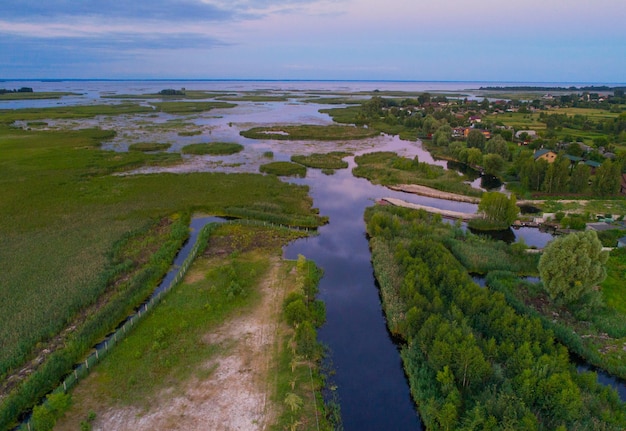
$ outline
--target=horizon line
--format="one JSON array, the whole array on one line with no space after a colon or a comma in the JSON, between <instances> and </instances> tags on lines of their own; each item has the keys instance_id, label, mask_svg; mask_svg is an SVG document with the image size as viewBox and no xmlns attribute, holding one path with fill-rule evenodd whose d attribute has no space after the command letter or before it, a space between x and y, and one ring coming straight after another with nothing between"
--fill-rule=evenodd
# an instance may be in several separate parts
<instances>
[{"instance_id":1,"label":"horizon line","mask_svg":"<svg viewBox=\"0 0 626 431\"><path fill-rule=\"evenodd\" d=\"M187 82L223 82L227 81L236 82L372 82L405 83L509 83L513 84L517 83L524 84L601 84L605 85L614 84L625 85L626 82L584 81L529 81L507 80L418 80L396 79L317 79L301 78L293 79L257 78L0 78L0 82L23 82L28 81L51 82L78 81L97 81L108 82L141 81L160 82L164 81Z\"/></svg>"}]
</instances>

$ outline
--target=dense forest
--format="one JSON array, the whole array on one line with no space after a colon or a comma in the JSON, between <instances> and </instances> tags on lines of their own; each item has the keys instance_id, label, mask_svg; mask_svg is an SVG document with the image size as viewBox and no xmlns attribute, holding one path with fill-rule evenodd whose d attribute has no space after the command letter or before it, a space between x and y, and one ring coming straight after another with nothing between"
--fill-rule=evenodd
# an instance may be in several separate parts
<instances>
[{"instance_id":1,"label":"dense forest","mask_svg":"<svg viewBox=\"0 0 626 431\"><path fill-rule=\"evenodd\" d=\"M617 430L626 427L626 410L615 392L598 384L593 373L578 373L565 347L556 340L552 332L543 327L540 319L518 314L507 302L503 295L478 286L471 278L461 261L472 262L475 269L505 270L526 273L536 271L536 262L518 246L501 243L489 253L479 256L481 248L463 245L473 240L459 227L443 223L439 217L422 212L386 207L373 207L365 214L375 272L378 279L391 332L405 341L402 351L403 362L410 381L411 391L425 425L430 430L524 429L529 430Z\"/></svg>"}]
</instances>

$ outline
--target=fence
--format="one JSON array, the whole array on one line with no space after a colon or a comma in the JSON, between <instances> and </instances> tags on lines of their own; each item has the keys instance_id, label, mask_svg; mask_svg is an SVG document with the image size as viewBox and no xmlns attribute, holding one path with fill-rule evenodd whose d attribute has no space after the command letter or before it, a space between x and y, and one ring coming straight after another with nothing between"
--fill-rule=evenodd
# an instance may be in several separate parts
<instances>
[{"instance_id":1,"label":"fence","mask_svg":"<svg viewBox=\"0 0 626 431\"><path fill-rule=\"evenodd\" d=\"M88 375L91 369L107 355L108 351L124 338L127 333L153 308L160 302L163 296L182 281L191 265L199 254L206 246L208 239L218 223L238 224L250 226L265 226L269 227L310 232L314 232L318 230L310 228L282 225L269 222L245 219L225 220L220 221L210 221L200 229L193 247L179 268L177 274L166 287L157 286L157 294L153 295L145 302L141 304L135 313L127 318L125 322L101 342L97 344L95 349L83 362L76 364L73 370L51 394L66 392L76 385L79 381ZM32 416L25 421L17 429L31 431L32 427L31 422Z\"/></svg>"}]
</instances>

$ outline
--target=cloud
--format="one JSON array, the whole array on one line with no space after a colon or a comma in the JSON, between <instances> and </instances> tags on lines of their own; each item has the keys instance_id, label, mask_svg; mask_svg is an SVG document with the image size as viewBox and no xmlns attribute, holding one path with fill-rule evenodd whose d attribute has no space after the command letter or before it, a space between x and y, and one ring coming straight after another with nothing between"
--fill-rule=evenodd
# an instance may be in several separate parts
<instances>
[{"instance_id":1,"label":"cloud","mask_svg":"<svg viewBox=\"0 0 626 431\"><path fill-rule=\"evenodd\" d=\"M209 20L209 21L231 19L233 14L228 9L206 2L191 0L111 1L93 0L82 0L78 1L68 0L23 0L16 2L6 2L0 9L0 15L8 19L23 21L35 21L40 22L52 18L87 17L99 17L147 20L186 21Z\"/></svg>"}]
</instances>

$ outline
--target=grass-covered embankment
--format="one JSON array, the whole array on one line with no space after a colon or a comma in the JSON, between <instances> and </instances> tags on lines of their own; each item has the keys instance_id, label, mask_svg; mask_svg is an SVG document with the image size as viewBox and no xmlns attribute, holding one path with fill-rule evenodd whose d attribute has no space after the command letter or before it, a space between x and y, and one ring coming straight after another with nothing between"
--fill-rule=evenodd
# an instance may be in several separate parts
<instances>
[{"instance_id":1,"label":"grass-covered embankment","mask_svg":"<svg viewBox=\"0 0 626 431\"><path fill-rule=\"evenodd\" d=\"M272 126L256 127L240 132L242 136L252 139L294 140L303 140L336 141L363 139L371 137L378 136L380 132L366 128L335 125L322 126L318 125L285 125L283 126Z\"/></svg>"},{"instance_id":2,"label":"grass-covered embankment","mask_svg":"<svg viewBox=\"0 0 626 431\"><path fill-rule=\"evenodd\" d=\"M494 429L505 422L512 429L550 430L555 429L622 429L626 424L626 409L614 391L601 386L593 373L578 373L566 350L537 318L517 314L502 295L480 287L472 282L465 268L444 245L447 238L460 238L464 235L461 230L441 222L439 218L426 213L391 207L368 208L366 218L375 273L379 282L390 331L407 341L401 352L413 396L427 429Z\"/></svg>"},{"instance_id":3,"label":"grass-covered embankment","mask_svg":"<svg viewBox=\"0 0 626 431\"><path fill-rule=\"evenodd\" d=\"M417 158L413 160L399 156L392 152L373 152L354 157L358 166L353 169L353 174L358 177L363 177L375 184L380 184L388 186L402 184L418 184L442 191L477 197L481 195L482 191L473 188L469 185L464 183L465 178L450 170L423 162L419 162Z\"/></svg>"},{"instance_id":4,"label":"grass-covered embankment","mask_svg":"<svg viewBox=\"0 0 626 431\"><path fill-rule=\"evenodd\" d=\"M158 410L161 415L191 427L196 422L222 425L236 419L219 415L237 413L238 405L244 410L251 407L240 398L242 390L248 394L263 393L272 404L263 406L267 417L257 417L260 423L281 428L297 422L313 427L316 413L321 421L321 429L330 429L320 395L321 382L318 372L319 348L305 321L312 322L316 326L323 321L323 307L314 299L319 273L314 264L303 259L296 262L279 260L281 245L303 235L297 232L269 227L251 227L233 224L219 226L210 235L206 249L192 266L183 282L169 293L159 306L120 344L98 366L97 370L72 392L73 406L56 427L60 430L77 429L81 422L102 426L111 425L115 413L137 408L147 413ZM179 409L161 398L163 391L176 394L185 400L185 417L179 416ZM296 300L305 307L297 315L299 330L291 328L281 320L294 324L286 309ZM255 367L253 376L243 371L231 370L229 364L240 361ZM228 408L217 409L213 404L229 398L233 397ZM248 349L263 348L266 354L249 357ZM262 335L267 344L256 345L253 340ZM282 318L275 308L284 307L287 317ZM243 338L239 326L250 332ZM203 395L199 398L195 393L202 387ZM273 419L279 423L266 423Z\"/></svg>"},{"instance_id":5,"label":"grass-covered embankment","mask_svg":"<svg viewBox=\"0 0 626 431\"><path fill-rule=\"evenodd\" d=\"M98 143L111 134L95 129L59 132L28 131L0 126L0 182L3 186L0 190L0 235L4 240L0 252L0 339L0 375L5 379L38 351L35 346L45 347L58 332L72 323L86 307L93 305L106 292L115 292L108 282L112 273L120 275L111 253L124 236L140 231L155 222L178 212L202 211L228 216L227 207L245 209L256 206L255 216L261 219L278 215L297 227L303 219L308 227L317 216L312 212L307 188L283 183L274 177L248 174L233 175L208 173L177 175L113 176L109 174L151 164L161 164L181 160L178 154L147 154L135 151L126 153L102 151ZM90 341L81 340L79 346L53 368L50 375L31 387L23 404L27 406L49 390L67 370L67 362L90 346ZM4 428L21 409L2 416ZM103 325L88 337L96 337L111 329Z\"/></svg>"}]
</instances>

